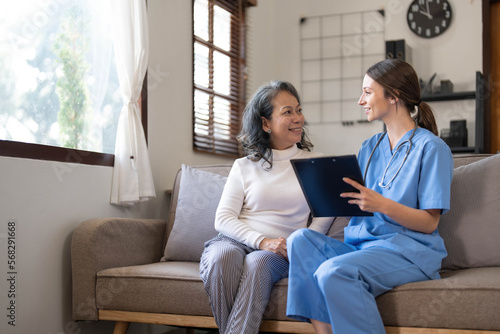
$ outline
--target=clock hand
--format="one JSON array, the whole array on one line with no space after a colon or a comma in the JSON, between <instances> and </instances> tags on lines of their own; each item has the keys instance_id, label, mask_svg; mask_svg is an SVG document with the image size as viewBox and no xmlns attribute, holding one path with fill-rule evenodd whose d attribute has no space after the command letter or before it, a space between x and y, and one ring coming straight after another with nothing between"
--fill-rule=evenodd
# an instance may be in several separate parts
<instances>
[{"instance_id":1,"label":"clock hand","mask_svg":"<svg viewBox=\"0 0 500 334\"><path fill-rule=\"evenodd\" d=\"M426 0L426 11L425 11L421 9L420 8L420 13L421 13L426 16L430 19L433 19L432 15L430 14L429 5L429 1Z\"/></svg>"},{"instance_id":2,"label":"clock hand","mask_svg":"<svg viewBox=\"0 0 500 334\"><path fill-rule=\"evenodd\" d=\"M426 12L422 10L420 10L420 13L424 14L426 16L430 19L431 19L433 18L431 14L428 12Z\"/></svg>"}]
</instances>

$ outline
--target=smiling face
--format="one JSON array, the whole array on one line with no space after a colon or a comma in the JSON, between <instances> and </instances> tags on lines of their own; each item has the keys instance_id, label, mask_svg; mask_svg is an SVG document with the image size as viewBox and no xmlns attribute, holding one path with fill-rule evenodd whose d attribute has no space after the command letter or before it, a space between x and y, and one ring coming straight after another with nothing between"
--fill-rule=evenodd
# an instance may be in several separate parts
<instances>
[{"instance_id":1,"label":"smiling face","mask_svg":"<svg viewBox=\"0 0 500 334\"><path fill-rule=\"evenodd\" d=\"M271 129L270 137L271 149L283 150L289 148L297 143L301 142L303 127L305 120L302 114L302 109L296 98L293 95L286 91L281 91L274 99L272 103L274 107L270 119L262 118L263 124L263 130L266 132Z\"/></svg>"},{"instance_id":2,"label":"smiling face","mask_svg":"<svg viewBox=\"0 0 500 334\"><path fill-rule=\"evenodd\" d=\"M367 116L368 121L380 120L384 120L387 116L391 114L391 110L395 109L396 105L396 100L390 96L389 98L385 97L383 87L366 74L363 81L363 92L358 102L358 104L362 106Z\"/></svg>"}]
</instances>

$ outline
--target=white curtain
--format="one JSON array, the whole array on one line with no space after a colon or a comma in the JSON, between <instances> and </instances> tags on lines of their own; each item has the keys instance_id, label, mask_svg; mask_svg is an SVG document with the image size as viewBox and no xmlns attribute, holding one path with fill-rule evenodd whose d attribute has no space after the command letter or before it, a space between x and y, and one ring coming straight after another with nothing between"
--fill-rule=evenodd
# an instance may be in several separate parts
<instances>
[{"instance_id":1,"label":"white curtain","mask_svg":"<svg viewBox=\"0 0 500 334\"><path fill-rule=\"evenodd\" d=\"M145 0L111 0L110 16L116 65L124 103L119 119L115 150L115 158L111 197L111 203L128 206L156 197L145 137L140 116L140 109L138 101L142 89L143 81L147 68L148 55L149 49L147 12Z\"/></svg>"}]
</instances>

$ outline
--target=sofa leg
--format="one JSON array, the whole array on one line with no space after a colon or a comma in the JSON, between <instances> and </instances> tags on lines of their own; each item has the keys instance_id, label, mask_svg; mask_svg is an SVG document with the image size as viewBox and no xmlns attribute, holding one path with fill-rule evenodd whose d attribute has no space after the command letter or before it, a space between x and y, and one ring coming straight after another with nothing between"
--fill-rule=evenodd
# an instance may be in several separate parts
<instances>
[{"instance_id":1,"label":"sofa leg","mask_svg":"<svg viewBox=\"0 0 500 334\"><path fill-rule=\"evenodd\" d=\"M128 322L116 321L114 329L113 334L126 334L130 324L130 322Z\"/></svg>"}]
</instances>

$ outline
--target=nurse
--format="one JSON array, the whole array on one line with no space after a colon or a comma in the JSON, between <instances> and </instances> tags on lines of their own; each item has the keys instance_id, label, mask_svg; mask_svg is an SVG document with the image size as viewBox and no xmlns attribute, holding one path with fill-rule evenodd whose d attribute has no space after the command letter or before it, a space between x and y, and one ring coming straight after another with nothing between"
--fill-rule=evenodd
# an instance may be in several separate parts
<instances>
[{"instance_id":1,"label":"nurse","mask_svg":"<svg viewBox=\"0 0 500 334\"><path fill-rule=\"evenodd\" d=\"M345 230L344 243L307 229L299 229L287 239L288 253L290 264L287 315L292 318L311 322L317 333L385 333L384 325L377 307L375 297L405 283L441 278L439 274L442 259L447 255L443 241L437 229L440 216L449 210L453 163L451 150L437 135L437 128L431 107L421 100L418 77L410 64L400 60L388 59L371 66L364 77L361 96L358 103L363 107L369 121L382 120L387 130L370 138L363 143L358 155L358 159L361 169L365 171L365 187L347 177L344 181L360 191L341 194L349 203L375 215L368 217L353 217Z\"/></svg>"}]
</instances>

